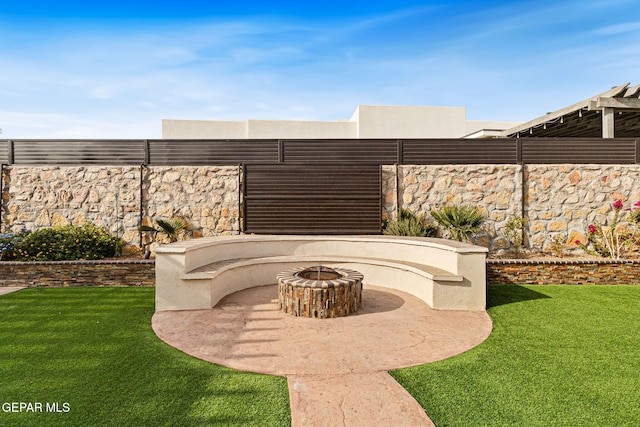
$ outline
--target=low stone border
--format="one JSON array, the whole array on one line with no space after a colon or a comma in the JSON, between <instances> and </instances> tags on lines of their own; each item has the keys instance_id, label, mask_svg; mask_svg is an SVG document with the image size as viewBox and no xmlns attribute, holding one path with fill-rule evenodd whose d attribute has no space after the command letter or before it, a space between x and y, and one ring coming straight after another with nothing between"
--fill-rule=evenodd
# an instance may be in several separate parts
<instances>
[{"instance_id":1,"label":"low stone border","mask_svg":"<svg viewBox=\"0 0 640 427\"><path fill-rule=\"evenodd\" d=\"M617 260L605 259L573 260L526 260L512 259L508 260L491 259L487 261L487 284L501 285L506 284L568 284L572 285L591 284L618 285L618 284L635 285L640 285L640 260Z\"/></svg>"},{"instance_id":2,"label":"low stone border","mask_svg":"<svg viewBox=\"0 0 640 427\"><path fill-rule=\"evenodd\" d=\"M48 287L83 286L155 286L155 260L100 260L96 261L21 262L5 261L0 262L0 287L9 286ZM625 284L640 285L640 260L552 260L488 259L486 265L487 283L493 285L516 284Z\"/></svg>"},{"instance_id":3,"label":"low stone border","mask_svg":"<svg viewBox=\"0 0 640 427\"><path fill-rule=\"evenodd\" d=\"M155 286L155 260L93 260L91 261L64 261L30 262L0 261L0 286L54 287L93 286Z\"/></svg>"}]
</instances>

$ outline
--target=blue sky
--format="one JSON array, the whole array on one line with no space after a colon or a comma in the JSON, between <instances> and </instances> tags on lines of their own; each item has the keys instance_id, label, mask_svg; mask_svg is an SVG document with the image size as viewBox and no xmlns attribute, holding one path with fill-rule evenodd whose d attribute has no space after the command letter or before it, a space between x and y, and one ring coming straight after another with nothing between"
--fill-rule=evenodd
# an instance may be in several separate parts
<instances>
[{"instance_id":1,"label":"blue sky","mask_svg":"<svg viewBox=\"0 0 640 427\"><path fill-rule=\"evenodd\" d=\"M497 120L526 121L624 83L640 84L640 5L638 0L498 1L320 1L148 1L0 1L0 126L3 138L160 138L162 119L239 120L253 119L332 120L349 118L358 104L466 106L468 120Z\"/></svg>"}]
</instances>

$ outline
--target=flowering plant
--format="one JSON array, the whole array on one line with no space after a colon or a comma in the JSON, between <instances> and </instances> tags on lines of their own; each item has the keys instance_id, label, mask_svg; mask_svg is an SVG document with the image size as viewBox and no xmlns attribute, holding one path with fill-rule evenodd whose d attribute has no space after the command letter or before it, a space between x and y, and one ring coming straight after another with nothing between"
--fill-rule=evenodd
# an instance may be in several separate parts
<instances>
[{"instance_id":1,"label":"flowering plant","mask_svg":"<svg viewBox=\"0 0 640 427\"><path fill-rule=\"evenodd\" d=\"M623 208L623 204L622 200L616 200L612 206L614 210L614 215L611 222L607 227L598 223L589 224L587 228L587 242L584 243L578 239L575 243L587 253L603 257L609 257L615 259L619 259L625 247L634 242L633 235L624 225L620 223L620 214ZM640 221L640 201L634 205L638 207L637 221L631 218L635 222Z\"/></svg>"},{"instance_id":2,"label":"flowering plant","mask_svg":"<svg viewBox=\"0 0 640 427\"><path fill-rule=\"evenodd\" d=\"M5 234L0 234L0 261L5 260L11 260L15 259L15 254L14 250L16 245L20 243L22 240L28 233L27 229L23 229L19 232L15 233L10 232Z\"/></svg>"}]
</instances>

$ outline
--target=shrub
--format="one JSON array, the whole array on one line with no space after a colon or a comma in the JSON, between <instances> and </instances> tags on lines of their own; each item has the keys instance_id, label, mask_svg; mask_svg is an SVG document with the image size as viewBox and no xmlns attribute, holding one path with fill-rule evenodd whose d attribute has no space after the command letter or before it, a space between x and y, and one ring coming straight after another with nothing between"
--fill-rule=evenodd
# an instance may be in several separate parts
<instances>
[{"instance_id":1,"label":"shrub","mask_svg":"<svg viewBox=\"0 0 640 427\"><path fill-rule=\"evenodd\" d=\"M448 236L453 240L470 242L471 236L479 231L486 218L477 207L473 206L472 205L445 205L438 209L432 209L431 214L438 224L444 228Z\"/></svg>"},{"instance_id":2,"label":"shrub","mask_svg":"<svg viewBox=\"0 0 640 427\"><path fill-rule=\"evenodd\" d=\"M504 229L504 233L507 239L511 242L514 247L516 256L519 254L519 250L524 246L524 231L526 227L527 223L527 219L521 216L516 215L512 215L509 219L505 225Z\"/></svg>"},{"instance_id":3,"label":"shrub","mask_svg":"<svg viewBox=\"0 0 640 427\"><path fill-rule=\"evenodd\" d=\"M567 235L563 234L557 234L552 236L549 243L548 248L551 253L552 254L557 257L562 258L564 254L564 250L566 246Z\"/></svg>"},{"instance_id":4,"label":"shrub","mask_svg":"<svg viewBox=\"0 0 640 427\"><path fill-rule=\"evenodd\" d=\"M587 226L587 240L585 244L578 239L575 243L587 253L603 257L608 257L619 260L626 246L633 244L634 236L624 224L620 223L620 216L623 206L622 200L616 200L613 204L614 215L612 220L608 226L603 225L596 222ZM636 218L632 212L630 219L635 222Z\"/></svg>"},{"instance_id":5,"label":"shrub","mask_svg":"<svg viewBox=\"0 0 640 427\"><path fill-rule=\"evenodd\" d=\"M13 258L14 240L14 235L11 233L7 234L0 234L0 260L5 260Z\"/></svg>"},{"instance_id":6,"label":"shrub","mask_svg":"<svg viewBox=\"0 0 640 427\"><path fill-rule=\"evenodd\" d=\"M60 227L46 228L29 233L25 237L15 244L14 251L17 259L21 261L47 261L70 260L101 259L107 257L112 257L119 253L122 243L121 239L111 235L103 228L88 224L78 226L70 225Z\"/></svg>"},{"instance_id":7,"label":"shrub","mask_svg":"<svg viewBox=\"0 0 640 427\"><path fill-rule=\"evenodd\" d=\"M5 260L11 260L15 259L15 255L14 250L16 243L18 243L29 233L24 229L18 233L14 233L0 234L0 261Z\"/></svg>"},{"instance_id":8,"label":"shrub","mask_svg":"<svg viewBox=\"0 0 640 427\"><path fill-rule=\"evenodd\" d=\"M398 214L398 220L389 222L384 227L383 233L387 235L406 236L429 237L434 237L437 233L437 227L427 221L425 214L416 214L409 210L404 208L400 208Z\"/></svg>"}]
</instances>

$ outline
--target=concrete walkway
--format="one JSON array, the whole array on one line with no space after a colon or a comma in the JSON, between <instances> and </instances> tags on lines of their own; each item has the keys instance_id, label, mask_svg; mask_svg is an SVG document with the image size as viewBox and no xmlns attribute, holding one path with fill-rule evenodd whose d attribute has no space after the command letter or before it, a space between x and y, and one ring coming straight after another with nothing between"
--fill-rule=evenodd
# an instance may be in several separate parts
<instances>
[{"instance_id":1,"label":"concrete walkway","mask_svg":"<svg viewBox=\"0 0 640 427\"><path fill-rule=\"evenodd\" d=\"M0 287L0 295L2 295L17 291L26 288L24 287L16 287L10 286L12 287Z\"/></svg>"},{"instance_id":2,"label":"concrete walkway","mask_svg":"<svg viewBox=\"0 0 640 427\"><path fill-rule=\"evenodd\" d=\"M244 290L228 296L211 310L156 312L152 321L154 332L165 342L195 357L240 370L284 376L288 379L293 426L428 426L433 424L418 403L388 374L389 370L437 361L463 352L479 344L490 335L492 325L489 316L483 312L443 311L432 310L421 300L399 291L365 285L362 308L356 315L333 319L316 319L296 318L278 311L276 303L277 285L271 285Z\"/></svg>"}]
</instances>

